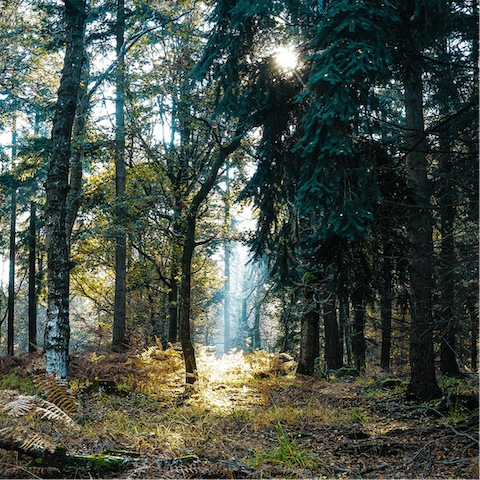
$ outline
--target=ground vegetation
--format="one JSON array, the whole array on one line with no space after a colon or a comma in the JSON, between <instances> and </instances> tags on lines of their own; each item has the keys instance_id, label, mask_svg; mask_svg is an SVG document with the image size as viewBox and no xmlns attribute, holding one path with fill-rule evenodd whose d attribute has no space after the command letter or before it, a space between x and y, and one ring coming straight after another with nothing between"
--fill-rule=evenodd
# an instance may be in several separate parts
<instances>
[{"instance_id":1,"label":"ground vegetation","mask_svg":"<svg viewBox=\"0 0 480 480\"><path fill-rule=\"evenodd\" d=\"M152 346L145 350L114 353L108 350L74 356L70 364L70 383L68 389L44 374L45 359L40 356L3 357L0 366L1 427L0 432L1 471L4 478L110 478L475 478L478 474L478 392L470 380L453 380L447 376L439 378L443 398L419 404L406 399L408 373L403 369L392 370L387 377L378 367L359 376L351 370L312 376L294 375L296 365L289 355L257 351L253 353L234 351L219 358L206 348L197 354L198 380L194 386L184 384L184 363L178 350Z\"/></svg>"}]
</instances>

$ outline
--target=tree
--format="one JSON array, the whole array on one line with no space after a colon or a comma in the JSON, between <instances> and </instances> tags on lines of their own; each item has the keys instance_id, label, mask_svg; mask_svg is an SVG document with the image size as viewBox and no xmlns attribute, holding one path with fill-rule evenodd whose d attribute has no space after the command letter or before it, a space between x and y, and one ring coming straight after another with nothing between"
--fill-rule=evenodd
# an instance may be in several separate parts
<instances>
[{"instance_id":1,"label":"tree","mask_svg":"<svg viewBox=\"0 0 480 480\"><path fill-rule=\"evenodd\" d=\"M402 66L405 110L405 147L407 154L407 183L410 189L414 206L408 227L410 245L409 258L409 269L411 288L414 293L411 306L410 355L411 375L409 390L420 398L427 398L439 395L440 391L435 376L433 342L432 293L433 265L432 222L430 213L431 205L429 198L430 192L427 170L427 143L425 134L422 73L424 69L421 48L418 41L422 22L426 20L418 9L406 8L403 12L403 25L407 33L404 46L407 54Z\"/></svg>"},{"instance_id":2,"label":"tree","mask_svg":"<svg viewBox=\"0 0 480 480\"><path fill-rule=\"evenodd\" d=\"M116 212L115 221L116 225L115 244L115 293L114 316L112 347L118 348L125 344L126 288L126 233L125 229L126 211L124 204L125 198L126 173L125 164L125 65L124 43L125 23L125 11L124 0L117 0L116 40L116 52L117 56L116 77L116 119L115 142L116 149L115 153L116 189Z\"/></svg>"},{"instance_id":3,"label":"tree","mask_svg":"<svg viewBox=\"0 0 480 480\"><path fill-rule=\"evenodd\" d=\"M28 241L29 253L29 269L28 314L28 323L29 339L28 343L29 352L33 353L37 351L37 287L36 260L36 236L37 232L36 219L36 206L33 200L30 203L30 212L29 235Z\"/></svg>"},{"instance_id":4,"label":"tree","mask_svg":"<svg viewBox=\"0 0 480 480\"><path fill-rule=\"evenodd\" d=\"M315 366L315 359L319 357L319 322L320 318L319 305L315 298L315 290L314 286L316 278L311 274L306 273L303 280L304 300L303 305L304 311L301 319L300 350L297 369L297 373L310 376L314 374Z\"/></svg>"},{"instance_id":5,"label":"tree","mask_svg":"<svg viewBox=\"0 0 480 480\"><path fill-rule=\"evenodd\" d=\"M456 196L452 177L453 171L452 144L450 127L448 123L440 133L439 144L441 173L443 177L443 184L439 192L441 249L440 258L440 317L441 331L440 354L440 369L442 373L453 376L460 374L455 355L455 339L457 324L455 310L455 278L454 273L456 264L454 239L455 235L454 229ZM458 105L447 49L446 39L442 39L439 57L446 62L440 73L440 78L438 82L438 96L440 101L439 112L442 118L446 118L451 112L451 105Z\"/></svg>"},{"instance_id":6,"label":"tree","mask_svg":"<svg viewBox=\"0 0 480 480\"><path fill-rule=\"evenodd\" d=\"M228 175L229 170L227 165L226 176L226 191L224 196L225 210L225 232L227 239L224 246L224 272L225 276L224 295L224 352L226 355L230 351L231 341L231 328L230 321L231 323L230 315L231 306L230 299L231 301L230 282L231 281L230 274L230 251L231 245L229 245L228 239L231 228L232 219L230 213L230 185Z\"/></svg>"},{"instance_id":7,"label":"tree","mask_svg":"<svg viewBox=\"0 0 480 480\"><path fill-rule=\"evenodd\" d=\"M14 317L15 295L15 274L16 252L16 226L17 204L17 183L16 179L12 178L11 189L11 202L10 225L9 258L9 275L8 298L7 338L7 349L8 355L13 356L14 354ZM14 116L12 132L12 171L17 155L17 143L16 118L16 111L12 114Z\"/></svg>"},{"instance_id":8,"label":"tree","mask_svg":"<svg viewBox=\"0 0 480 480\"><path fill-rule=\"evenodd\" d=\"M52 129L52 150L45 187L46 191L45 220L48 255L48 305L44 344L47 372L61 378L68 378L69 334L69 276L71 267L66 230L66 207L70 158L71 153L70 146L84 56L84 31L86 15L85 0L65 0L65 57L55 110Z\"/></svg>"}]
</instances>

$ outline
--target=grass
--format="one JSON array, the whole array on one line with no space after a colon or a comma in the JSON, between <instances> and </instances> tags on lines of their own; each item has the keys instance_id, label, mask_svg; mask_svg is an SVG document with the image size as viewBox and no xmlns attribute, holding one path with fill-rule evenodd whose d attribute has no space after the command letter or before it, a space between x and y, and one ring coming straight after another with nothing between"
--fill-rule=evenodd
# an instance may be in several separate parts
<instances>
[{"instance_id":1,"label":"grass","mask_svg":"<svg viewBox=\"0 0 480 480\"><path fill-rule=\"evenodd\" d=\"M319 462L312 454L296 443L295 439L290 436L283 425L279 423L275 427L277 435L277 445L270 448L265 452L256 452L249 462L254 468L258 469L262 464L267 463L278 465L284 468L290 468L299 467L304 469L309 468Z\"/></svg>"},{"instance_id":2,"label":"grass","mask_svg":"<svg viewBox=\"0 0 480 480\"><path fill-rule=\"evenodd\" d=\"M27 376L21 376L14 372L0 378L0 390L17 390L22 393L28 395L33 395L37 392L37 388L32 378Z\"/></svg>"},{"instance_id":3,"label":"grass","mask_svg":"<svg viewBox=\"0 0 480 480\"><path fill-rule=\"evenodd\" d=\"M436 419L426 418L424 409L403 411L403 397L400 388L380 389L376 378L325 380L295 376L293 370L286 368L283 375L275 376L270 369L273 364L272 355L262 352L246 355L238 351L218 359L206 349L200 350L197 363L199 379L193 388L185 388L180 354L172 350L165 352L156 346L129 357L130 367L124 377L115 359L93 359L98 378L113 379L129 393L124 397L98 390L87 393L84 388L93 380L73 379L72 386L81 407L78 420L82 427L81 432L68 432L61 429L47 429L47 421L34 424L76 453L100 453L108 449L140 451L144 466L153 459L177 459L191 456L240 462L254 469L256 477L297 478L331 476L330 465L341 470L358 461L380 464L384 459L348 456L347 460L332 453L338 442L354 442L344 433L361 430L386 442L393 441L388 431L395 430L399 441L405 440L406 449L398 459L408 458L408 448L422 449L426 442L423 433L427 421L436 426ZM0 389L14 389L30 394L35 393L35 385L30 379L11 374L0 378ZM464 474L452 462L451 471L454 478L470 475L469 464L461 463ZM392 476L404 473L401 464L395 472L395 457L387 461ZM158 464L155 471L142 470L142 478L159 478ZM447 420L453 424L461 420L460 413L452 409ZM458 454L469 458L471 451L462 444ZM444 380L450 392L459 387L456 382ZM446 471L447 466L439 462L438 469ZM419 470L411 475L423 476L424 472ZM446 434L440 431L439 439ZM413 435L418 427L418 437Z\"/></svg>"}]
</instances>

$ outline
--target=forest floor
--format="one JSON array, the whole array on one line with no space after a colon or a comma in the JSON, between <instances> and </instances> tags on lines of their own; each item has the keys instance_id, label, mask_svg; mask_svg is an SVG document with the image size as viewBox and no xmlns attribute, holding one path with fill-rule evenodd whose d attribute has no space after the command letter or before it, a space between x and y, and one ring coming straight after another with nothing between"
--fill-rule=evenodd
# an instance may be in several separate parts
<instances>
[{"instance_id":1,"label":"forest floor","mask_svg":"<svg viewBox=\"0 0 480 480\"><path fill-rule=\"evenodd\" d=\"M53 445L65 447L69 455L103 454L123 458L126 466L120 471L113 471L94 463L59 470L49 465L31 462L26 449L0 450L0 478L318 478L478 478L478 392L471 381L439 378L445 398L427 403L408 402L405 397L406 375L398 372L386 374L378 370L359 377L334 375L315 378L294 375L295 364L286 357L259 352L248 354L237 352L217 358L205 348L198 352L198 380L193 387L185 386L181 353L174 349L164 351L158 346L140 352L125 354L103 353L86 353L72 358L70 390L79 409L72 417L77 424L76 428L56 421L54 414L48 419L32 415L7 415L7 408L0 415L0 437L11 428L22 428L48 437ZM19 357L0 357L0 391L13 390L19 394L35 395L43 367L41 356L24 355Z\"/></svg>"}]
</instances>

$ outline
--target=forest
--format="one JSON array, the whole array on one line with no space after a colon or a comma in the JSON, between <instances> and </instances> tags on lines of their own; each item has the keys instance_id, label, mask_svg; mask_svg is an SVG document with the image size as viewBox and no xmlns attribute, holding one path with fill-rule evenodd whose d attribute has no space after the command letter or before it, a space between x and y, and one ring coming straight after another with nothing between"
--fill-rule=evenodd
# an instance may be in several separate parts
<instances>
[{"instance_id":1,"label":"forest","mask_svg":"<svg viewBox=\"0 0 480 480\"><path fill-rule=\"evenodd\" d=\"M478 290L479 190L478 1L466 0L1 0L0 20L0 478L478 478Z\"/></svg>"}]
</instances>

